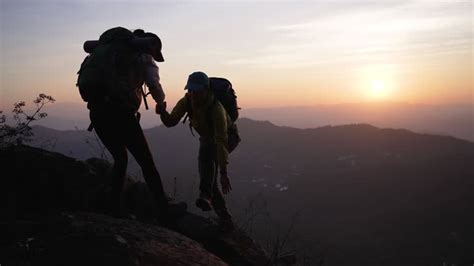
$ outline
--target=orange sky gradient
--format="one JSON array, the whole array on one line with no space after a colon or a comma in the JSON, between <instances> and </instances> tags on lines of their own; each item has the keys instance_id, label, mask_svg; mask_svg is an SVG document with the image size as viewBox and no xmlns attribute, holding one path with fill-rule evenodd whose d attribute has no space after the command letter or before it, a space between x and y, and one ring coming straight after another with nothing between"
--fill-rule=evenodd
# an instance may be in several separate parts
<instances>
[{"instance_id":1,"label":"orange sky gradient","mask_svg":"<svg viewBox=\"0 0 474 266\"><path fill-rule=\"evenodd\" d=\"M441 104L473 104L473 52L472 1L431 1L417 0L413 1L388 1L383 4L352 1L337 1L331 4L326 1L302 2L254 2L146 1L132 7L132 3L111 1L110 5L116 15L105 15L100 20L96 17L108 6L98 1L48 2L1 1L1 96L0 107L4 110L14 102L20 100L31 100L40 92L54 96L59 102L81 102L75 83L77 70L85 54L81 47L85 40L97 38L107 28L120 25L131 29L140 28L157 33L162 38L165 62L158 64L169 107L185 94L183 90L188 74L198 70L230 79L237 91L239 104L245 108L284 106L308 106L320 104L378 101Z\"/></svg>"}]
</instances>

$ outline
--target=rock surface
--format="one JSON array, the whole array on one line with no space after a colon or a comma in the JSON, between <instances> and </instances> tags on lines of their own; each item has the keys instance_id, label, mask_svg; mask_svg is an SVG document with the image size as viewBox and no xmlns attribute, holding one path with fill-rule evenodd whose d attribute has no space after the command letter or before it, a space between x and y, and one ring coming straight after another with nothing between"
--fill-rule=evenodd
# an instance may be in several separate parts
<instances>
[{"instance_id":1,"label":"rock surface","mask_svg":"<svg viewBox=\"0 0 474 266\"><path fill-rule=\"evenodd\" d=\"M22 234L17 236L19 240L3 247L5 257L3 258L6 263L32 265L121 265L125 266L134 265L228 265L224 261L206 250L198 243L183 235L159 226L142 223L138 221L119 219L100 214L77 212L64 212L58 215L45 217L41 219L26 223L17 223L14 230Z\"/></svg>"},{"instance_id":2,"label":"rock surface","mask_svg":"<svg viewBox=\"0 0 474 266\"><path fill-rule=\"evenodd\" d=\"M26 146L19 146L12 148L0 150L0 166L3 171L0 181L0 209L5 210L0 213L0 264L8 265L155 265L269 265L269 259L263 250L243 232L238 229L230 233L222 233L213 221L197 215L189 213L163 226L158 224L155 219L157 209L145 184L128 179L124 191L124 203L134 219L118 219L104 214L107 210L110 180L106 179L111 164L101 159L90 159L84 162L60 154Z\"/></svg>"}]
</instances>

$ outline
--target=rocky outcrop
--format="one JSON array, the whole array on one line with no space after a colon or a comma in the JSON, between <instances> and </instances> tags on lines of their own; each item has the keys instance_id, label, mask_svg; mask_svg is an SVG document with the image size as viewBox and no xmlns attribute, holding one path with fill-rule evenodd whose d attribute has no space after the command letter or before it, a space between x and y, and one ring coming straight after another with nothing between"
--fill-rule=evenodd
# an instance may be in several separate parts
<instances>
[{"instance_id":1,"label":"rocky outcrop","mask_svg":"<svg viewBox=\"0 0 474 266\"><path fill-rule=\"evenodd\" d=\"M5 210L0 213L0 264L27 265L208 265L269 265L269 260L264 251L250 238L243 232L238 229L230 233L221 233L215 223L198 215L188 213L165 226L158 223L155 218L157 209L145 184L128 179L124 190L125 204L132 215L127 219L118 219L105 215L110 189L107 175L111 164L101 159L90 159L84 162L60 154L26 146L20 146L0 150L0 166L2 170L0 181L0 209Z\"/></svg>"},{"instance_id":2,"label":"rocky outcrop","mask_svg":"<svg viewBox=\"0 0 474 266\"><path fill-rule=\"evenodd\" d=\"M12 229L19 234L15 240L2 247L5 263L28 265L119 265L125 266L140 265L228 265L224 261L206 250L199 243L171 230L155 225L145 224L138 221L113 218L102 214L75 212L63 212L56 215L51 215L27 222L17 223ZM9 225L2 225L3 229Z\"/></svg>"},{"instance_id":3,"label":"rocky outcrop","mask_svg":"<svg viewBox=\"0 0 474 266\"><path fill-rule=\"evenodd\" d=\"M189 237L203 244L205 248L220 256L223 260L232 265L270 265L269 260L265 253L254 241L238 228L233 233L223 233L219 231L217 225L205 218L191 213L180 218L176 223L176 230Z\"/></svg>"}]
</instances>

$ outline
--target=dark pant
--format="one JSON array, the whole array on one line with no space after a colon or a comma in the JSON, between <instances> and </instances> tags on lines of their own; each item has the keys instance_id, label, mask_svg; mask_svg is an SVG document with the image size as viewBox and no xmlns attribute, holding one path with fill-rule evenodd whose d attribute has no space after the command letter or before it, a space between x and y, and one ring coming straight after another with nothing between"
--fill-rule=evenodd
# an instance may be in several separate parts
<instances>
[{"instance_id":1,"label":"dark pant","mask_svg":"<svg viewBox=\"0 0 474 266\"><path fill-rule=\"evenodd\" d=\"M128 159L127 149L132 154L141 168L146 182L149 188L160 208L165 206L166 200L160 175L154 163L153 158L139 122L134 113L129 112L108 106L103 106L95 108L91 108L90 117L91 121L98 136L113 157L114 161L112 172L112 196L113 204L120 209L121 197L126 174Z\"/></svg>"},{"instance_id":2,"label":"dark pant","mask_svg":"<svg viewBox=\"0 0 474 266\"><path fill-rule=\"evenodd\" d=\"M198 163L200 178L200 189L201 195L211 200L212 205L216 213L220 218L227 219L232 218L227 208L223 195L218 186L217 179L216 149L216 145L214 141L209 139L201 138L200 141L200 145Z\"/></svg>"}]
</instances>

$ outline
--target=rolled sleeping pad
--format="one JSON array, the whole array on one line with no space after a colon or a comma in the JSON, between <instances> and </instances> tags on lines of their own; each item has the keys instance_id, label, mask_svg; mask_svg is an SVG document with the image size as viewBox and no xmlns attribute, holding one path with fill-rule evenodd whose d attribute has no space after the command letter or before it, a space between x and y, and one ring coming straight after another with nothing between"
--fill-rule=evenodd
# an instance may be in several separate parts
<instances>
[{"instance_id":1,"label":"rolled sleeping pad","mask_svg":"<svg viewBox=\"0 0 474 266\"><path fill-rule=\"evenodd\" d=\"M89 41L85 41L83 47L84 51L88 53L92 53L93 49L99 45L99 41L97 40L87 40Z\"/></svg>"},{"instance_id":2,"label":"rolled sleeping pad","mask_svg":"<svg viewBox=\"0 0 474 266\"><path fill-rule=\"evenodd\" d=\"M136 49L139 51L145 52L150 51L154 41L154 38L148 37L137 38L139 37L130 40L131 45ZM84 51L88 53L92 53L95 47L96 47L100 44L99 40L87 40L89 41L85 41L83 47Z\"/></svg>"}]
</instances>

